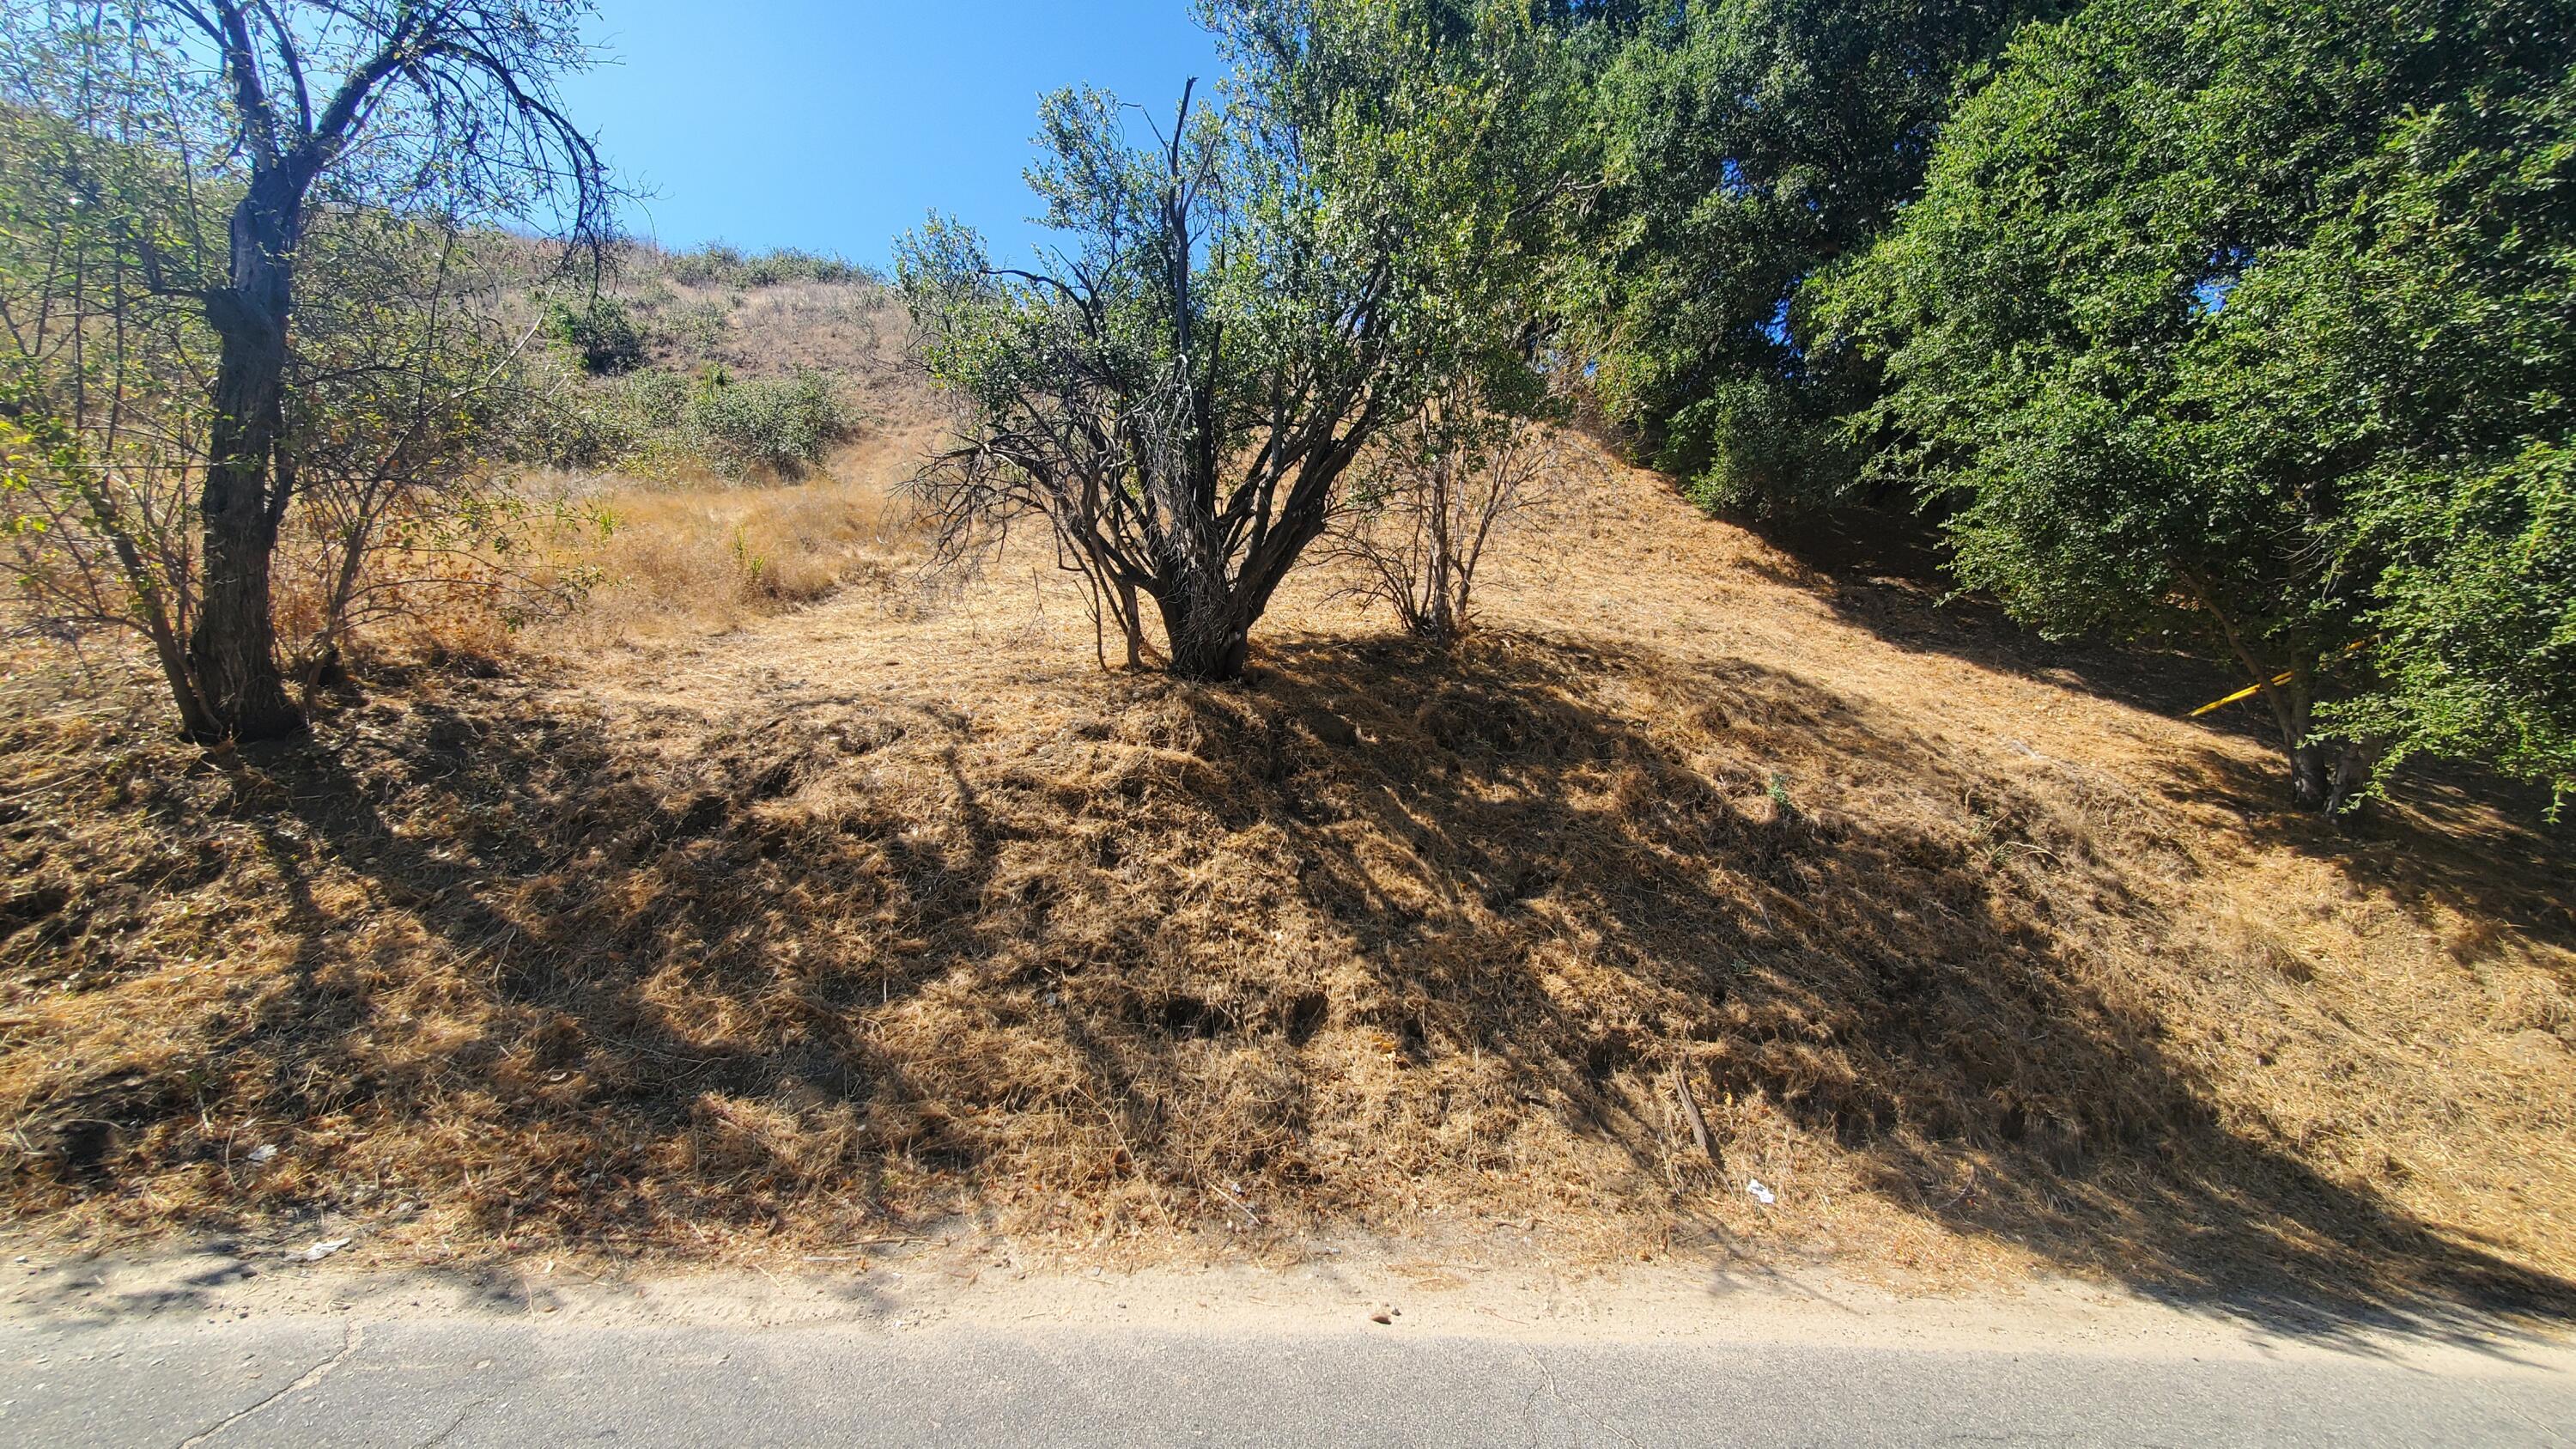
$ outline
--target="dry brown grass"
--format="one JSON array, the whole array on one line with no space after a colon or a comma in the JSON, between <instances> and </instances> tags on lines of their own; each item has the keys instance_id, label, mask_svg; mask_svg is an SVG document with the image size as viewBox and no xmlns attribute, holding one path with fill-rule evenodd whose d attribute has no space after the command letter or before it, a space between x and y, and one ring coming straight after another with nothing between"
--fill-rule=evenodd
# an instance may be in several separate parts
<instances>
[{"instance_id":1,"label":"dry brown grass","mask_svg":"<svg viewBox=\"0 0 2576 1449\"><path fill-rule=\"evenodd\" d=\"M561 554L554 567L595 572L599 582L572 617L533 632L540 650L590 651L619 643L659 647L674 639L723 633L757 617L807 605L847 588L898 610L914 606L907 596L943 587L919 575L920 528L901 488L942 432L942 408L902 360L909 324L887 290L872 283L793 283L747 290L681 285L658 275L648 278L646 315L664 336L658 363L680 369L711 360L740 377L781 377L823 371L864 420L861 439L837 448L801 481L745 483L683 468L656 478L552 474L531 485L543 497L570 499L604 528L576 530L553 540ZM683 319L702 311L722 320L712 339L682 340Z\"/></svg>"},{"instance_id":2,"label":"dry brown grass","mask_svg":"<svg viewBox=\"0 0 2576 1449\"><path fill-rule=\"evenodd\" d=\"M806 371L826 372L850 401L889 430L903 430L937 419L937 401L903 365L910 323L891 290L869 282L823 283L802 282L747 289L688 285L658 276L629 289L648 328L656 334L655 364L686 372L711 361L742 378L787 377Z\"/></svg>"},{"instance_id":3,"label":"dry brown grass","mask_svg":"<svg viewBox=\"0 0 2576 1449\"><path fill-rule=\"evenodd\" d=\"M1080 601L1034 549L1012 555L940 608L870 585L634 651L573 652L487 680L426 671L377 681L305 746L208 764L124 715L20 715L0 821L13 886L0 911L0 1119L12 1211L43 1231L104 1237L332 1210L430 1255L536 1245L739 1254L843 1240L890 1219L954 1210L1069 1243L1287 1243L1306 1231L1506 1218L1598 1255L1708 1239L1939 1280L2021 1267L2071 1271L2213 1300L2430 1319L2472 1299L2561 1306L2576 1264L2576 951L2560 842L2451 785L2425 786L2353 838L2273 809L2272 767L2256 743L2176 719L2152 666L2109 660L2109 688L1991 624L1932 611L1908 584L1820 573L1627 473L1605 498L1525 534L1491 565L1487 635L1456 656L1425 653L1331 602L1328 578L1284 601L1239 689L1099 674ZM794 540L843 538L831 485L666 500L665 540L765 518ZM710 585L704 548L628 568L680 618ZM1724 1162L1691 1151L1674 1073L1705 1108ZM853 523L848 557L900 545Z\"/></svg>"},{"instance_id":4,"label":"dry brown grass","mask_svg":"<svg viewBox=\"0 0 2576 1449\"><path fill-rule=\"evenodd\" d=\"M536 632L539 643L587 650L606 644L725 632L750 619L814 602L846 588L886 600L937 586L919 572L920 527L900 488L920 447L918 432L879 434L836 451L807 481L791 484L739 484L708 478L644 481L608 477L556 480L552 487L575 496L586 525L560 544L562 568L594 570L597 580L575 612Z\"/></svg>"}]
</instances>

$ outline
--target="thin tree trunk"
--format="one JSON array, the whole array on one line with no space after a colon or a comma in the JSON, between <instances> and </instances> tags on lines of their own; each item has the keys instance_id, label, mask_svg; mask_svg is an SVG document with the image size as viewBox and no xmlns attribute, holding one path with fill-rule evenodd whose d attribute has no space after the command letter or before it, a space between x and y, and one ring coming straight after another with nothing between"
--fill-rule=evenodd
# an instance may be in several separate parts
<instances>
[{"instance_id":1,"label":"thin tree trunk","mask_svg":"<svg viewBox=\"0 0 2576 1449\"><path fill-rule=\"evenodd\" d=\"M2329 746L2315 741L2303 741L2289 749L2294 801L2303 810L2321 811L2325 809L2332 793L2332 759L2334 752Z\"/></svg>"},{"instance_id":2,"label":"thin tree trunk","mask_svg":"<svg viewBox=\"0 0 2576 1449\"><path fill-rule=\"evenodd\" d=\"M183 643L156 617L151 635L156 659L171 690L180 719L183 736L192 740L209 740L220 736L199 700L188 670Z\"/></svg>"},{"instance_id":3,"label":"thin tree trunk","mask_svg":"<svg viewBox=\"0 0 2576 1449\"><path fill-rule=\"evenodd\" d=\"M2310 739L2314 682L2309 665L2292 664L2287 681L2275 682L2276 670L2254 653L2226 613L2215 605L2210 591L2195 580L2189 583L2195 601L2218 623L2231 652L2249 673L2259 697L2273 713L2290 771L2293 801L2302 810L2330 811L2340 798L2334 784L2335 769L2331 746Z\"/></svg>"},{"instance_id":4,"label":"thin tree trunk","mask_svg":"<svg viewBox=\"0 0 2576 1449\"><path fill-rule=\"evenodd\" d=\"M1432 490L1429 505L1431 544L1429 551L1429 604L1428 635L1435 640L1446 641L1451 638L1455 625L1452 607L1452 576L1454 553L1451 532L1452 460L1446 456L1434 459L1431 465Z\"/></svg>"},{"instance_id":5,"label":"thin tree trunk","mask_svg":"<svg viewBox=\"0 0 2576 1449\"><path fill-rule=\"evenodd\" d=\"M208 724L201 734L242 741L274 739L301 731L305 719L287 694L276 651L271 604L271 561L286 499L272 485L277 441L282 430L286 336L298 208L288 177L274 172L260 178L235 212L231 228L232 286L207 295L206 315L220 342L214 391L213 455L202 492L203 565L201 610L188 645L187 667Z\"/></svg>"},{"instance_id":6,"label":"thin tree trunk","mask_svg":"<svg viewBox=\"0 0 2576 1449\"><path fill-rule=\"evenodd\" d=\"M2300 669L2286 685L2263 684L2265 695L2272 706L2290 769L2293 801L2301 810L2326 811L2334 795L2333 780L2338 744L2312 737L2312 687L2305 671Z\"/></svg>"},{"instance_id":7,"label":"thin tree trunk","mask_svg":"<svg viewBox=\"0 0 2576 1449\"><path fill-rule=\"evenodd\" d=\"M2341 815L2351 806L2356 796L2368 785L2383 750L2377 742L2345 741L2338 752L2328 795L2324 807L2329 814Z\"/></svg>"},{"instance_id":8,"label":"thin tree trunk","mask_svg":"<svg viewBox=\"0 0 2576 1449\"><path fill-rule=\"evenodd\" d=\"M1122 577L1118 582L1119 599L1119 619L1124 637L1126 667L1132 671L1142 668L1143 630L1135 583Z\"/></svg>"}]
</instances>

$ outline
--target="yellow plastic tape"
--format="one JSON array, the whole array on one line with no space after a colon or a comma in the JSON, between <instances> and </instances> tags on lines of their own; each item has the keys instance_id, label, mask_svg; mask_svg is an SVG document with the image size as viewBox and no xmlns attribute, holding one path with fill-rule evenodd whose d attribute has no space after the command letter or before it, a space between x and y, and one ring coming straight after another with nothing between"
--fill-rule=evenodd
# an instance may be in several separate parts
<instances>
[{"instance_id":1,"label":"yellow plastic tape","mask_svg":"<svg viewBox=\"0 0 2576 1449\"><path fill-rule=\"evenodd\" d=\"M2244 700L2257 694L2263 686L2250 686L2192 711L2188 717L2197 718L2230 704ZM2294 678L2294 672L2282 672L2271 681L2271 686L2276 687L2286 684ZM2364 647L2372 641L2365 639L2351 642L2340 652L2348 654Z\"/></svg>"},{"instance_id":2,"label":"yellow plastic tape","mask_svg":"<svg viewBox=\"0 0 2576 1449\"><path fill-rule=\"evenodd\" d=\"M2228 705L2248 698L2258 693L2262 686L2250 686L2192 711L2189 717L2196 718ZM2284 672L2270 682L2275 687L2288 683L2295 676L2290 672Z\"/></svg>"}]
</instances>

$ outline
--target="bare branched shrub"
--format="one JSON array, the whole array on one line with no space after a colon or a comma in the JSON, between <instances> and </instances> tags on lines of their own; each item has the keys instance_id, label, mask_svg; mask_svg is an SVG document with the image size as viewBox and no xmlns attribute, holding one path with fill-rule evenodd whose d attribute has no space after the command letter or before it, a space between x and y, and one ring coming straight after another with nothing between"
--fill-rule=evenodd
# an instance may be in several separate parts
<instances>
[{"instance_id":1,"label":"bare branched shrub","mask_svg":"<svg viewBox=\"0 0 2576 1449\"><path fill-rule=\"evenodd\" d=\"M1210 3L1202 12L1238 72L1216 108L1181 107L1146 147L1131 132L1131 112L1101 92L1058 93L1041 110L1043 160L1029 173L1060 241L1028 269L999 266L972 230L940 220L901 243L897 267L927 369L956 405L958 441L916 483L951 557L982 547L1016 518L1038 517L1139 657L1146 601L1160 618L1170 673L1214 682L1242 676L1254 627L1328 521L1352 461L1442 387L1471 386L1498 400L1535 391L1523 335L1532 283L1543 69L1533 33L1498 12L1438 38L1374 9Z\"/></svg>"},{"instance_id":2,"label":"bare branched shrub","mask_svg":"<svg viewBox=\"0 0 2576 1449\"><path fill-rule=\"evenodd\" d=\"M0 55L0 201L11 223L0 231L0 544L0 564L16 594L15 627L70 644L101 628L130 628L147 638L192 730L201 723L184 653L197 621L200 571L195 501L200 465L211 449L211 419L201 400L215 365L214 339L182 301L166 297L141 250L127 242L130 216L165 224L187 212L188 168L164 158L182 154L182 136L150 125L150 112L131 102L133 76L85 57L25 56L14 46Z\"/></svg>"},{"instance_id":3,"label":"bare branched shrub","mask_svg":"<svg viewBox=\"0 0 2576 1449\"><path fill-rule=\"evenodd\" d=\"M1499 418L1445 403L1426 410L1408 425L1390 434L1355 467L1342 507L1324 544L1326 556L1358 566L1361 576L1349 592L1390 606L1407 632L1442 643L1464 637L1473 626L1474 585L1488 545L1515 514L1543 504L1562 487L1577 458L1550 427L1524 420Z\"/></svg>"}]
</instances>

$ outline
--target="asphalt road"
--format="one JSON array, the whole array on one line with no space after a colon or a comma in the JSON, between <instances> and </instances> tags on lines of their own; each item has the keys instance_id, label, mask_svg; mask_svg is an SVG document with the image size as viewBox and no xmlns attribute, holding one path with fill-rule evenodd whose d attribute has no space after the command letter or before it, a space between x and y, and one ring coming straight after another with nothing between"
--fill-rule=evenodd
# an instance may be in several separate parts
<instances>
[{"instance_id":1,"label":"asphalt road","mask_svg":"<svg viewBox=\"0 0 2576 1449\"><path fill-rule=\"evenodd\" d=\"M379 1319L342 1313L183 1321L163 1318L0 1323L0 1442L60 1449L91 1445L495 1445L922 1444L1857 1445L1938 1443L2372 1445L2561 1444L2576 1441L2576 1379L2556 1350L2533 1358L2504 1349L2433 1369L2400 1355L2262 1356L2034 1352L1819 1344L1541 1342L1384 1332L1176 1333L1113 1324L1021 1333L963 1321L923 1327L546 1324L498 1317Z\"/></svg>"}]
</instances>

